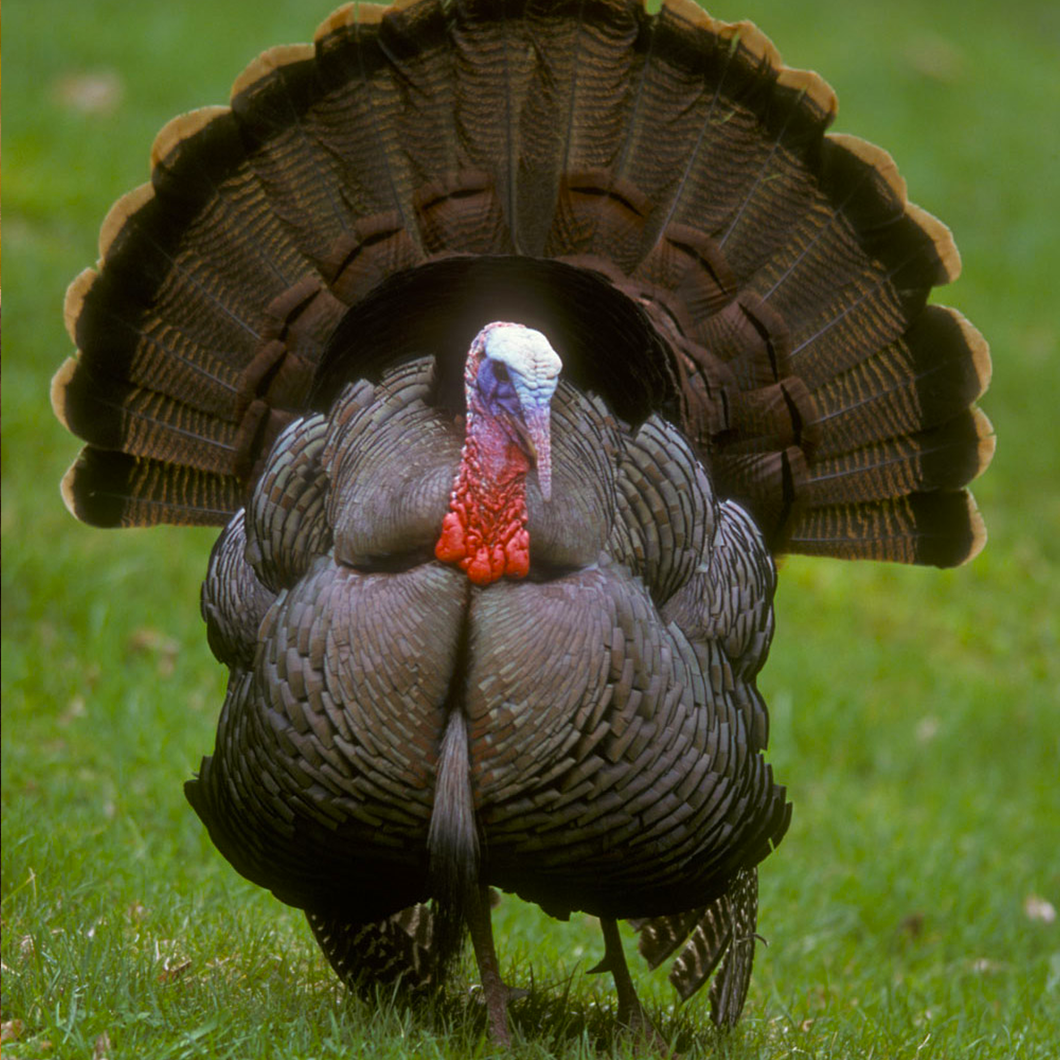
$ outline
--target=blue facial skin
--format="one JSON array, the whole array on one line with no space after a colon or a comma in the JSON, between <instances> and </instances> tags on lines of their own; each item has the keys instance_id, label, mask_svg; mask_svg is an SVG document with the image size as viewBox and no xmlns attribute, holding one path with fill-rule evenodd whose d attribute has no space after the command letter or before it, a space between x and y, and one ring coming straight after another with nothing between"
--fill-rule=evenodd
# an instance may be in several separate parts
<instances>
[{"instance_id":1,"label":"blue facial skin","mask_svg":"<svg viewBox=\"0 0 1060 1060\"><path fill-rule=\"evenodd\" d=\"M542 499L550 500L551 480L550 434L551 400L557 389L562 362L544 335L537 331L517 325L500 323L486 326L478 337L485 355L478 366L473 385L480 407L526 455L536 470Z\"/></svg>"},{"instance_id":2,"label":"blue facial skin","mask_svg":"<svg viewBox=\"0 0 1060 1060\"><path fill-rule=\"evenodd\" d=\"M508 366L486 357L479 368L476 383L487 407L493 414L502 411L512 416L520 416L522 409L522 404L512 382Z\"/></svg>"}]
</instances>

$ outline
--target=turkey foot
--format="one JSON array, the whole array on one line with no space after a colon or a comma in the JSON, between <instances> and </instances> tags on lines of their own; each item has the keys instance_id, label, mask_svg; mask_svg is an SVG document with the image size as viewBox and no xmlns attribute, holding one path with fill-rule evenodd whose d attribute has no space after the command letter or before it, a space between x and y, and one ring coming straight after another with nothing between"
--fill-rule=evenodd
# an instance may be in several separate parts
<instances>
[{"instance_id":1,"label":"turkey foot","mask_svg":"<svg viewBox=\"0 0 1060 1060\"><path fill-rule=\"evenodd\" d=\"M636 994L626 961L616 919L601 918L600 922L604 937L605 953L601 961L589 970L589 974L593 974L610 971L614 979L618 1001L618 1022L629 1029L637 1040L643 1043L646 1047L670 1057L669 1045L655 1028Z\"/></svg>"},{"instance_id":2,"label":"turkey foot","mask_svg":"<svg viewBox=\"0 0 1060 1060\"><path fill-rule=\"evenodd\" d=\"M507 1019L507 1005L510 998L516 994L501 979L497 957L492 935L488 887L483 885L471 889L466 901L465 914L480 975L485 999L490 1036L499 1045L509 1047L511 1042Z\"/></svg>"}]
</instances>

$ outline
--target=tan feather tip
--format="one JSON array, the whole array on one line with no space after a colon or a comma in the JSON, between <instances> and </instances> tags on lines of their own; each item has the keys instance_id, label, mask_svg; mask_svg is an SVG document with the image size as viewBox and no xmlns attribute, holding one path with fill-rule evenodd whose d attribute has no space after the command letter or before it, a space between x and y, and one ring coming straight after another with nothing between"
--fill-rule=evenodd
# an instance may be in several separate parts
<instances>
[{"instance_id":1,"label":"tan feather tip","mask_svg":"<svg viewBox=\"0 0 1060 1060\"><path fill-rule=\"evenodd\" d=\"M55 416L67 429L71 430L66 414L66 392L72 378L78 367L78 361L74 356L66 359L54 375L50 387L50 401Z\"/></svg>"},{"instance_id":2,"label":"tan feather tip","mask_svg":"<svg viewBox=\"0 0 1060 1060\"><path fill-rule=\"evenodd\" d=\"M872 167L903 204L908 203L907 186L893 157L884 149L862 138L844 133L828 133L828 139Z\"/></svg>"},{"instance_id":3,"label":"tan feather tip","mask_svg":"<svg viewBox=\"0 0 1060 1060\"><path fill-rule=\"evenodd\" d=\"M713 27L719 38L730 42L731 46L741 48L750 53L757 62L764 62L777 71L783 66L780 53L769 37L752 22L744 20L739 22L731 23L715 21Z\"/></svg>"},{"instance_id":4,"label":"tan feather tip","mask_svg":"<svg viewBox=\"0 0 1060 1060\"><path fill-rule=\"evenodd\" d=\"M272 76L279 68L299 62L312 60L315 56L314 46L310 44L290 44L271 48L261 54L238 76L233 84L230 95L234 99L258 83Z\"/></svg>"},{"instance_id":5,"label":"tan feather tip","mask_svg":"<svg viewBox=\"0 0 1060 1060\"><path fill-rule=\"evenodd\" d=\"M978 467L972 478L976 478L986 470L995 455L996 447L996 434L991 422L985 413L981 409L973 408L972 413L978 438Z\"/></svg>"},{"instance_id":6,"label":"tan feather tip","mask_svg":"<svg viewBox=\"0 0 1060 1060\"><path fill-rule=\"evenodd\" d=\"M76 331L78 322L87 293L96 280L99 274L95 268L90 267L83 270L69 285L66 292L64 302L64 322L67 332L75 346L78 345Z\"/></svg>"},{"instance_id":7,"label":"tan feather tip","mask_svg":"<svg viewBox=\"0 0 1060 1060\"><path fill-rule=\"evenodd\" d=\"M960 255L949 227L929 212L912 203L907 203L906 214L911 217L931 240L939 260L939 271L933 282L936 286L952 282L960 275L962 265Z\"/></svg>"},{"instance_id":8,"label":"tan feather tip","mask_svg":"<svg viewBox=\"0 0 1060 1060\"><path fill-rule=\"evenodd\" d=\"M76 482L80 459L71 465L64 475L60 483L60 495L67 510L78 520L83 521L80 513L80 506L77 499Z\"/></svg>"},{"instance_id":9,"label":"tan feather tip","mask_svg":"<svg viewBox=\"0 0 1060 1060\"><path fill-rule=\"evenodd\" d=\"M166 123L156 136L152 145L150 157L152 170L161 163L168 162L172 165L174 153L180 149L181 144L189 139L216 118L230 112L230 107L215 105L197 109L179 116Z\"/></svg>"},{"instance_id":10,"label":"tan feather tip","mask_svg":"<svg viewBox=\"0 0 1060 1060\"><path fill-rule=\"evenodd\" d=\"M114 203L105 218L101 227L99 238L99 246L100 264L104 261L114 241L128 220L153 198L154 192L151 183L145 183L125 194Z\"/></svg>"},{"instance_id":11,"label":"tan feather tip","mask_svg":"<svg viewBox=\"0 0 1060 1060\"><path fill-rule=\"evenodd\" d=\"M778 73L778 85L799 93L830 122L838 113L838 99L833 87L814 71L782 66Z\"/></svg>"},{"instance_id":12,"label":"tan feather tip","mask_svg":"<svg viewBox=\"0 0 1060 1060\"><path fill-rule=\"evenodd\" d=\"M357 22L357 10L360 5L352 2L343 5L330 13L318 26L314 33L313 40L315 44L335 32L343 29L347 26Z\"/></svg>"},{"instance_id":13,"label":"tan feather tip","mask_svg":"<svg viewBox=\"0 0 1060 1060\"><path fill-rule=\"evenodd\" d=\"M961 332L979 381L979 389L976 397L981 396L988 389L992 375L992 364L989 345L982 334L963 313L952 307L938 306L947 312L957 324Z\"/></svg>"},{"instance_id":14,"label":"tan feather tip","mask_svg":"<svg viewBox=\"0 0 1060 1060\"><path fill-rule=\"evenodd\" d=\"M711 32L716 32L718 27L726 25L711 17L705 10L692 0L663 0L661 8L681 20Z\"/></svg>"},{"instance_id":15,"label":"tan feather tip","mask_svg":"<svg viewBox=\"0 0 1060 1060\"><path fill-rule=\"evenodd\" d=\"M320 23L314 34L314 43L318 43L330 35L357 24L378 24L386 13L392 9L399 10L413 3L419 3L423 0L405 0L391 5L371 3L347 3L335 10Z\"/></svg>"},{"instance_id":16,"label":"tan feather tip","mask_svg":"<svg viewBox=\"0 0 1060 1060\"><path fill-rule=\"evenodd\" d=\"M893 157L885 150L877 145L858 137L840 133L829 133L828 139L872 167L903 205L905 213L925 234L933 244L938 263L938 270L932 281L933 285L946 284L956 279L961 270L960 256L949 228L926 210L908 201L907 185Z\"/></svg>"},{"instance_id":17,"label":"tan feather tip","mask_svg":"<svg viewBox=\"0 0 1060 1060\"><path fill-rule=\"evenodd\" d=\"M396 0L392 4L367 3L361 3L357 5L358 21L363 24L376 24L382 21L383 17L391 11L399 12L412 7L416 7L422 5L422 0Z\"/></svg>"},{"instance_id":18,"label":"tan feather tip","mask_svg":"<svg viewBox=\"0 0 1060 1060\"><path fill-rule=\"evenodd\" d=\"M988 536L985 522L972 495L967 493L969 524L971 535L971 540L967 554L958 565L963 565L972 561L983 549L987 542Z\"/></svg>"},{"instance_id":19,"label":"tan feather tip","mask_svg":"<svg viewBox=\"0 0 1060 1060\"><path fill-rule=\"evenodd\" d=\"M662 8L682 20L722 39L736 42L757 57L766 59L777 72L778 84L805 95L809 101L825 115L834 117L838 109L837 95L831 86L816 72L785 66L778 50L769 38L755 24L748 21L729 23L711 17L693 0L663 0Z\"/></svg>"}]
</instances>

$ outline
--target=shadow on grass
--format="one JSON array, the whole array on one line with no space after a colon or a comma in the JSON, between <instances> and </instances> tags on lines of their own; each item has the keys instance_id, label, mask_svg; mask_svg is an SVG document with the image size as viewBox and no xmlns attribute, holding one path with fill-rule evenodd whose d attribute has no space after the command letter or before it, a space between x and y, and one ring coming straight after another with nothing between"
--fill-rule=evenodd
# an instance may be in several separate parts
<instances>
[{"instance_id":1,"label":"shadow on grass","mask_svg":"<svg viewBox=\"0 0 1060 1060\"><path fill-rule=\"evenodd\" d=\"M617 1020L617 1003L586 998L585 974L578 970L560 982L539 983L530 969L509 978L527 993L509 1004L509 1022L514 1043L510 1051L497 1048L488 1038L486 1009L480 987L463 975L455 975L440 994L410 996L398 990L387 991L377 988L361 994L336 985L344 995L343 1011L350 1023L364 1028L365 1022L388 1025L388 1031L379 1025L380 1036L400 1026L403 1037L434 1039L452 1056L563 1057L727 1056L730 1035L713 1027L702 1010L645 1004L650 1018L662 1038L669 1044L669 1051L651 1047Z\"/></svg>"}]
</instances>

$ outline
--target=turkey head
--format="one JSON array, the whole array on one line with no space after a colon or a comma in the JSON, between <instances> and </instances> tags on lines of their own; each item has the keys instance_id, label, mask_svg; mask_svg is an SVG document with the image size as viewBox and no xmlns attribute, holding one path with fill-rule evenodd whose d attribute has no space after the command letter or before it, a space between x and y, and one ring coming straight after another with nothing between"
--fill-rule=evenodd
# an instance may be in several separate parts
<instances>
[{"instance_id":1,"label":"turkey head","mask_svg":"<svg viewBox=\"0 0 1060 1060\"><path fill-rule=\"evenodd\" d=\"M527 529L526 474L534 466L542 499L548 502L551 492L551 455L550 406L562 361L541 333L517 324L496 322L486 326L473 341L465 368L466 436L450 506L434 553L440 561L456 562L476 585L485 585L503 576L522 578L528 573L530 564L530 537Z\"/></svg>"}]
</instances>

